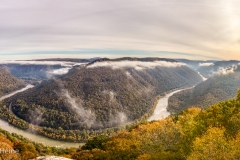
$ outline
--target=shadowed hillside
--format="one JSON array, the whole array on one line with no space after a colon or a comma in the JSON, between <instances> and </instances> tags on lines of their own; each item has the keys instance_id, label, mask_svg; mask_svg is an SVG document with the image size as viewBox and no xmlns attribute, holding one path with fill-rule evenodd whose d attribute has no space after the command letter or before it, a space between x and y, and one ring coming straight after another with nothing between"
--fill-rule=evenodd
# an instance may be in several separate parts
<instances>
[{"instance_id":1,"label":"shadowed hillside","mask_svg":"<svg viewBox=\"0 0 240 160\"><path fill-rule=\"evenodd\" d=\"M193 106L194 106L205 109L209 106L218 102L228 100L226 99L234 98L237 92L236 88L240 88L240 69L239 65L237 69L236 67L229 68L222 72L216 75L201 83L192 89L182 91L173 95L173 96L169 98L169 102L168 109L171 113L177 113L182 110L184 110Z\"/></svg>"},{"instance_id":2,"label":"shadowed hillside","mask_svg":"<svg viewBox=\"0 0 240 160\"><path fill-rule=\"evenodd\" d=\"M0 97L6 94L10 93L14 91L22 88L27 85L23 82L24 81L18 79L12 75L7 71L3 69L0 68Z\"/></svg>"}]
</instances>

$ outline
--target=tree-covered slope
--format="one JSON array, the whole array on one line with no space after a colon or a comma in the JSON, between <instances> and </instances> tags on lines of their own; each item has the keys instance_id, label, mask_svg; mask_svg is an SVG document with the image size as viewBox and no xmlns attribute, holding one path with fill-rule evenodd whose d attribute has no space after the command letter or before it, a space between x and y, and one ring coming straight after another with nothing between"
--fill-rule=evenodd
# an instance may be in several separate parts
<instances>
[{"instance_id":1,"label":"tree-covered slope","mask_svg":"<svg viewBox=\"0 0 240 160\"><path fill-rule=\"evenodd\" d=\"M156 96L177 88L191 86L200 82L201 78L197 73L187 67L172 60L163 60L156 65L156 62L142 63L137 62L136 66L126 66L118 68L111 68L115 66L100 66L99 60L89 65L76 67L70 71L67 75L62 76L50 81L45 82L36 87L5 100L4 102L7 106L11 103L13 112L20 118L30 123L44 127L67 130L99 129L117 126L124 123L133 121L141 118L144 114L149 113L152 108ZM121 62L133 65L136 61L127 62L118 60L116 66ZM103 61L105 65L106 60ZM149 67L149 65L154 65Z\"/></svg>"},{"instance_id":2,"label":"tree-covered slope","mask_svg":"<svg viewBox=\"0 0 240 160\"><path fill-rule=\"evenodd\" d=\"M72 155L72 158L79 160L87 159L96 160L102 159L107 160L161 160L221 160L229 160L240 159L240 126L239 124L240 120L239 116L240 112L240 90L236 99L226 101L212 106L206 110L202 110L198 108L190 108L184 111L177 116L169 117L163 120L149 122L133 127L128 131L123 131L116 134L111 137L102 136L96 137L90 140L76 153Z\"/></svg>"},{"instance_id":3,"label":"tree-covered slope","mask_svg":"<svg viewBox=\"0 0 240 160\"><path fill-rule=\"evenodd\" d=\"M225 73L218 74L199 84L193 88L188 90L185 90L175 94L169 98L169 102L168 109L171 113L177 113L181 111L191 107L194 106L204 109L213 104L217 103L221 101L224 101L230 98L234 98L237 92L236 88L240 88L240 66L233 71L233 69L226 70Z\"/></svg>"},{"instance_id":4,"label":"tree-covered slope","mask_svg":"<svg viewBox=\"0 0 240 160\"><path fill-rule=\"evenodd\" d=\"M12 92L21 88L22 88L26 85L23 81L18 79L12 75L7 71L3 69L0 68L0 97L4 95Z\"/></svg>"},{"instance_id":5,"label":"tree-covered slope","mask_svg":"<svg viewBox=\"0 0 240 160\"><path fill-rule=\"evenodd\" d=\"M0 158L5 159L30 159L38 156L51 155L57 155L71 158L77 160L160 160L158 159L167 160L200 160L210 160L231 160L240 159L240 96L240 89L235 99L228 100L214 105L205 110L201 110L200 108L190 108L184 111L179 114L162 120L149 122L144 122L135 126L131 126L128 130L121 131L110 136L103 134L90 139L88 141L85 145L80 148L60 149L61 148L48 147L31 141L16 134L11 134L1 129L0 130L1 149L9 151L18 151L18 153L6 154L2 152L0 154Z\"/></svg>"}]
</instances>

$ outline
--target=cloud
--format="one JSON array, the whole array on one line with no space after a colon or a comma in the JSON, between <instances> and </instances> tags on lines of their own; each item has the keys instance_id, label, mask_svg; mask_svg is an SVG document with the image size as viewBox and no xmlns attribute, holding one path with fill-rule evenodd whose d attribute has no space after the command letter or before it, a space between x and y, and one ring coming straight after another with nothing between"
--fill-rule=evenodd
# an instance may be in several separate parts
<instances>
[{"instance_id":1,"label":"cloud","mask_svg":"<svg viewBox=\"0 0 240 160\"><path fill-rule=\"evenodd\" d=\"M228 1L230 0L212 1L204 0L200 1L184 0L180 2L179 0L171 0L167 1L161 0L150 0L146 2L145 0L117 0L113 1L109 0L98 0L84 1L72 0L71 2L54 0L48 1L44 0L40 1L25 0L17 1L1 0L0 5L0 18L1 22L0 29L0 55L12 53L20 54L17 56L12 56L13 58L22 56L24 52L29 52L29 55L23 55L28 59L35 56L32 52L41 51L66 51L66 55L70 55L67 51L81 49L109 49L155 51L164 51L190 53L193 55L178 55L177 53L171 58L199 58L198 55L215 57L219 57L223 59L238 59L239 49L240 45L239 41L240 33L238 32L240 25L238 9L240 6L240 1ZM100 56L105 53L95 52ZM74 54L75 57L83 56L83 54L78 55ZM117 53L118 58L123 54ZM169 57L168 53L163 57ZM154 53L150 52L150 54L156 56Z\"/></svg>"},{"instance_id":2,"label":"cloud","mask_svg":"<svg viewBox=\"0 0 240 160\"><path fill-rule=\"evenodd\" d=\"M199 63L199 66L213 66L215 64L213 63Z\"/></svg>"},{"instance_id":3,"label":"cloud","mask_svg":"<svg viewBox=\"0 0 240 160\"><path fill-rule=\"evenodd\" d=\"M234 72L237 68L237 66L233 65L233 66L225 68L221 67L219 68L217 72L213 72L212 70L213 75L226 75L231 73L235 73Z\"/></svg>"},{"instance_id":4,"label":"cloud","mask_svg":"<svg viewBox=\"0 0 240 160\"><path fill-rule=\"evenodd\" d=\"M65 68L63 68L52 70L47 72L48 75L63 75L68 73L71 68L69 67Z\"/></svg>"},{"instance_id":5,"label":"cloud","mask_svg":"<svg viewBox=\"0 0 240 160\"><path fill-rule=\"evenodd\" d=\"M128 119L125 113L123 112L118 112L117 114L112 116L111 118L110 116L110 122L114 125L118 125L123 124L129 121L128 120Z\"/></svg>"},{"instance_id":6,"label":"cloud","mask_svg":"<svg viewBox=\"0 0 240 160\"><path fill-rule=\"evenodd\" d=\"M87 66L87 68L105 67L111 67L112 69L127 68L133 68L137 70L147 69L151 68L160 67L165 67L169 68L176 67L180 67L186 64L178 62L157 61L151 62L132 61L124 61L114 62L108 61L110 62L97 62L91 65Z\"/></svg>"}]
</instances>

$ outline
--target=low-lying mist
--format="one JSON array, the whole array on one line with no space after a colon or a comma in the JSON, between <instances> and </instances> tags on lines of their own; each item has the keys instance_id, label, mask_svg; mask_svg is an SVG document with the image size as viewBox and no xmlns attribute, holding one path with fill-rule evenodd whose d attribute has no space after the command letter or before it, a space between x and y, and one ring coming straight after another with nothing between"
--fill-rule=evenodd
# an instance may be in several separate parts
<instances>
[{"instance_id":1,"label":"low-lying mist","mask_svg":"<svg viewBox=\"0 0 240 160\"><path fill-rule=\"evenodd\" d=\"M234 71L239 67L235 65L232 66L224 68L225 67L222 67L218 68L218 71L214 72L213 70L212 73L214 75L226 75L232 73L236 72Z\"/></svg>"},{"instance_id":2,"label":"low-lying mist","mask_svg":"<svg viewBox=\"0 0 240 160\"><path fill-rule=\"evenodd\" d=\"M205 67L209 66L213 66L215 64L213 63L199 63L199 66L207 66Z\"/></svg>"},{"instance_id":3,"label":"low-lying mist","mask_svg":"<svg viewBox=\"0 0 240 160\"><path fill-rule=\"evenodd\" d=\"M67 103L66 105L68 106L70 111L72 111L78 115L81 120L89 126L95 125L96 123L96 118L94 113L90 110L85 110L82 104L82 99L81 101L78 96L78 100L72 96L71 96L67 89L65 89L63 82L57 79L55 79L53 80L57 83L60 90L55 92L60 98L64 99Z\"/></svg>"},{"instance_id":4,"label":"low-lying mist","mask_svg":"<svg viewBox=\"0 0 240 160\"><path fill-rule=\"evenodd\" d=\"M178 62L157 61L151 62L133 61L125 61L113 62L109 61L111 62L97 62L93 64L88 66L87 68L104 67L111 67L112 69L127 68L135 68L136 70L140 70L145 69L159 67L169 67L167 68L176 67L180 67L186 64Z\"/></svg>"}]
</instances>

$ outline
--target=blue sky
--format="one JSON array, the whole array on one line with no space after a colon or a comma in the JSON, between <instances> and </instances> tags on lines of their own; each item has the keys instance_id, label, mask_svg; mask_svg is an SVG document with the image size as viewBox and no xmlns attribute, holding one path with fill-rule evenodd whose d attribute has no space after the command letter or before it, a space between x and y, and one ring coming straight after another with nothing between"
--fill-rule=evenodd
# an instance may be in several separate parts
<instances>
[{"instance_id":1,"label":"blue sky","mask_svg":"<svg viewBox=\"0 0 240 160\"><path fill-rule=\"evenodd\" d=\"M0 5L0 60L34 59L45 58L77 58L108 57L113 58L126 56L143 57L186 58L189 59L240 59L239 53L240 47L240 34L239 30L240 26L240 0L203 0L199 1L185 0L123 0L88 0L90 1L76 0L67 1L47 0L1 0Z\"/></svg>"}]
</instances>

